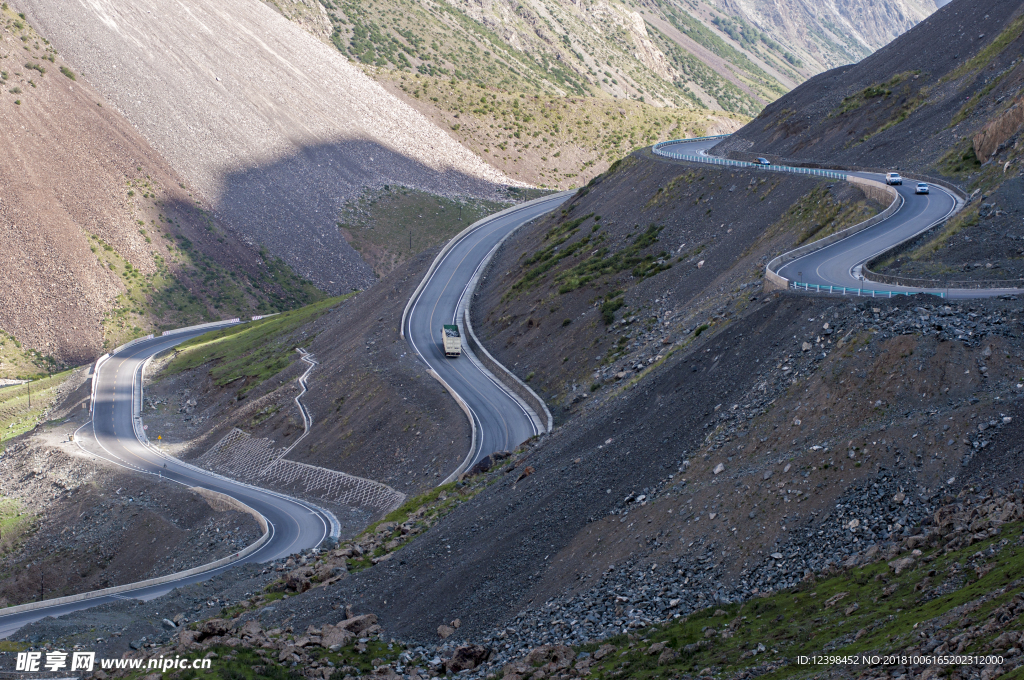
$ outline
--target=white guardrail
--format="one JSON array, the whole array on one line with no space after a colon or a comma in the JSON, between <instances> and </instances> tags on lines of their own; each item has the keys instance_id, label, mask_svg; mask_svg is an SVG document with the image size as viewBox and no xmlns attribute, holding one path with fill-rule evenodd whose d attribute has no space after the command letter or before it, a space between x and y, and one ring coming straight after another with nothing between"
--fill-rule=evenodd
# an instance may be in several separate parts
<instances>
[{"instance_id":1,"label":"white guardrail","mask_svg":"<svg viewBox=\"0 0 1024 680\"><path fill-rule=\"evenodd\" d=\"M846 173L836 171L778 165L762 165L757 163L721 158L713 156L697 156L662 150L665 146L687 142L702 141L725 138L730 135L718 135L697 138L672 140L655 144L652 148L652 152L657 155L678 160L697 162L712 165L748 168L768 171L821 177L843 181L847 179Z\"/></svg>"},{"instance_id":2,"label":"white guardrail","mask_svg":"<svg viewBox=\"0 0 1024 680\"><path fill-rule=\"evenodd\" d=\"M814 284L789 281L789 289L811 291L820 293L846 295L877 298L889 298L922 294L927 294L945 298L947 292L939 290L897 291L890 290L884 291L877 291L869 289Z\"/></svg>"}]
</instances>

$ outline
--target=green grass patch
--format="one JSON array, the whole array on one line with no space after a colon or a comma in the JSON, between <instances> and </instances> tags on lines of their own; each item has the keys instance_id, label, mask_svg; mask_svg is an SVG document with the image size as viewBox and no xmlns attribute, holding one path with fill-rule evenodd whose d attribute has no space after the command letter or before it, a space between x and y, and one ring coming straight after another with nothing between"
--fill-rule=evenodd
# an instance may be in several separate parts
<instances>
[{"instance_id":1,"label":"green grass patch","mask_svg":"<svg viewBox=\"0 0 1024 680\"><path fill-rule=\"evenodd\" d=\"M36 380L68 367L56 359L37 350L26 347L12 335L0 330L0 378L24 380Z\"/></svg>"},{"instance_id":2,"label":"green grass patch","mask_svg":"<svg viewBox=\"0 0 1024 680\"><path fill-rule=\"evenodd\" d=\"M32 430L39 422L43 414L50 406L56 397L57 389L69 376L71 371L67 370L48 377L35 380L29 383L0 388L0 442L4 441Z\"/></svg>"},{"instance_id":3,"label":"green grass patch","mask_svg":"<svg viewBox=\"0 0 1024 680\"><path fill-rule=\"evenodd\" d=\"M947 128L951 128L964 121L974 112L981 100L993 91L1005 78L1013 69L1009 67L997 76L991 79L989 83L970 98L952 118Z\"/></svg>"},{"instance_id":4,"label":"green grass patch","mask_svg":"<svg viewBox=\"0 0 1024 680\"><path fill-rule=\"evenodd\" d=\"M388 185L381 189L365 192L362 197L343 208L336 224L349 242L373 267L376 274L381 278L419 252L440 246L471 224L482 218L506 208L511 204L477 199L452 199L405 187Z\"/></svg>"},{"instance_id":5,"label":"green grass patch","mask_svg":"<svg viewBox=\"0 0 1024 680\"><path fill-rule=\"evenodd\" d=\"M135 267L106 241L93 234L90 238L90 247L101 266L119 276L123 289L101 322L104 334L104 348L109 349L149 333L253 313L270 314L324 299L325 294L297 275L281 260L261 251L265 265L257 276L230 271L196 248L189 238L164 234L168 251L167 258L153 251L155 271L147 274ZM145 197L155 197L156 188L145 178L127 182Z\"/></svg>"},{"instance_id":6,"label":"green grass patch","mask_svg":"<svg viewBox=\"0 0 1024 680\"><path fill-rule=\"evenodd\" d=\"M292 332L317 318L355 293L327 299L316 303L266 319L208 333L188 341L177 348L176 355L163 371L168 376L209 364L210 376L216 385L223 386L243 378L246 382L238 394L240 398L287 367L295 358L294 351L298 344L289 337Z\"/></svg>"},{"instance_id":7,"label":"green grass patch","mask_svg":"<svg viewBox=\"0 0 1024 680\"><path fill-rule=\"evenodd\" d=\"M970 138L964 138L959 141L942 156L936 165L940 172L946 176L963 178L977 171L982 166L974 151L972 142Z\"/></svg>"},{"instance_id":8,"label":"green grass patch","mask_svg":"<svg viewBox=\"0 0 1024 680\"><path fill-rule=\"evenodd\" d=\"M920 71L907 71L896 75L886 82L871 85L856 93L843 99L840 105L830 113L828 117L837 117L856 110L875 100L883 100L888 98L892 95L895 88L912 76L920 73Z\"/></svg>"},{"instance_id":9,"label":"green grass patch","mask_svg":"<svg viewBox=\"0 0 1024 680\"><path fill-rule=\"evenodd\" d=\"M795 202L773 227L772 233L797 232L796 246L816 241L868 219L879 212L862 200L854 203L846 203L835 200L828 188L824 181Z\"/></svg>"},{"instance_id":10,"label":"green grass patch","mask_svg":"<svg viewBox=\"0 0 1024 680\"><path fill-rule=\"evenodd\" d=\"M26 511L18 499L0 497L0 555L5 554L16 548L23 536L32 529L35 519L34 515Z\"/></svg>"}]
</instances>

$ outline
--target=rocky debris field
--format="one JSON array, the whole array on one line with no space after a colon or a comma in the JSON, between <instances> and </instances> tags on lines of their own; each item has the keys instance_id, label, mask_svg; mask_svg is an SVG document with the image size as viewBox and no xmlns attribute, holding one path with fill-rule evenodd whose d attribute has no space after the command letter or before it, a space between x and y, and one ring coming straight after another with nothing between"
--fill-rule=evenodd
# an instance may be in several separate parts
<instances>
[{"instance_id":1,"label":"rocky debris field","mask_svg":"<svg viewBox=\"0 0 1024 680\"><path fill-rule=\"evenodd\" d=\"M273 618L276 624L293 615L317 626L330 621L330 603L340 601L377 614L388 635L420 644L437 644L439 628L460 620L448 644L502 640L498 653L509 658L543 639L541 630L558 630L584 639L661 617L675 599L675 611L755 596L799 583L806 573L838 566L875 543L881 551L913 530L942 500L967 485L997 483L1018 464L1022 362L1019 304L997 300L950 306L928 297L874 302L772 294L767 302L701 336L618 394L611 412L584 411L574 425L527 445L495 483L383 563L281 602ZM588 595L613 587L633 593L630 606L605 602L579 619ZM543 610L549 600L570 609L568 619ZM642 594L636 589L652 581L666 584ZM401 595L415 581L415 599Z\"/></svg>"},{"instance_id":2,"label":"rocky debris field","mask_svg":"<svg viewBox=\"0 0 1024 680\"><path fill-rule=\"evenodd\" d=\"M635 677L744 678L797 668L799 655L901 655L887 664L824 665L826 677L889 677L926 678L943 668L953 679L991 680L1024 664L1019 626L1024 610L1019 567L1024 554L1020 489L1004 492L970 490L907 504L901 491L889 498L887 488L875 488L876 493L852 492L844 505L868 513L880 503L889 507L916 507L919 519L891 539L860 546L841 561L829 560L778 591L702 598L691 607L670 596L683 575L630 570L632 578L607 577L590 600L573 603L550 599L536 616L525 615L494 637L463 643L407 644L390 637L376 615L333 603L331 622L306 626L295 614L280 622L273 621L277 603L255 607L252 599L224 608L212 618L202 616L220 603L216 599L179 611L196 600L197 590L216 590L214 583L196 585L150 603L108 605L154 618L165 613L157 631L124 644L126 629L106 633L97 642L107 655L124 648L124 658L151 659L174 656L211 659L215 676L225 677L247 666L263 677L290 670L302 677L342 680L365 676L412 680L458 674L465 677L516 680ZM823 550L849 543L858 526L846 526L841 535L832 532L817 546ZM599 632L586 624L604 618L609 610L624 619ZM42 644L37 634L32 649L52 650L69 648L72 638ZM978 659L943 665L929 655L962 655ZM457 635L462 623L456 619L438 629L443 637ZM35 624L33 632L56 629L54 623ZM173 673L172 678L192 678L187 671ZM110 614L92 611L94 619Z\"/></svg>"},{"instance_id":3,"label":"rocky debris field","mask_svg":"<svg viewBox=\"0 0 1024 680\"><path fill-rule=\"evenodd\" d=\"M18 6L74 68L153 145L225 222L254 247L264 246L322 289L337 294L370 287L375 281L372 270L343 239L334 222L341 207L368 187L398 184L441 195L494 196L512 182L459 144L422 115L377 84L329 44L320 41L259 1L223 7L220 3L204 0L184 7L148 0L108 15L97 7L46 0L20 0Z\"/></svg>"},{"instance_id":4,"label":"rocky debris field","mask_svg":"<svg viewBox=\"0 0 1024 680\"><path fill-rule=\"evenodd\" d=\"M227 609L262 591L266 584L276 578L276 572L264 565L246 563L214 578L178 588L166 595L150 601L126 600L98 606L56 619L48 617L23 628L10 638L16 642L46 648L78 645L97 652L97 656L116 657L133 650L151 649L170 642L177 632L197 621L231 616Z\"/></svg>"}]
</instances>

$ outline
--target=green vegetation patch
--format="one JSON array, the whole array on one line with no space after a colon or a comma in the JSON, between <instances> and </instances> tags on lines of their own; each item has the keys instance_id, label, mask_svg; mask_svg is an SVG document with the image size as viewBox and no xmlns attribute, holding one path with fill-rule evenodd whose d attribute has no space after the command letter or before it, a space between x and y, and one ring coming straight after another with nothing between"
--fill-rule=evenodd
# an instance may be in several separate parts
<instances>
[{"instance_id":1,"label":"green vegetation patch","mask_svg":"<svg viewBox=\"0 0 1024 680\"><path fill-rule=\"evenodd\" d=\"M165 374L172 375L208 364L211 378L215 384L222 387L240 379L246 380L238 394L239 398L286 368L295 359L294 352L297 345L291 338L291 332L312 321L355 294L351 293L344 296L326 299L311 305L262 320L208 333L184 343L177 348L175 356L164 370Z\"/></svg>"},{"instance_id":2,"label":"green vegetation patch","mask_svg":"<svg viewBox=\"0 0 1024 680\"><path fill-rule=\"evenodd\" d=\"M635 236L632 243L622 250L613 253L606 247L601 247L587 259L559 275L555 281L561 284L557 292L564 294L575 290L601 278L630 269L633 277L641 280L655 275L670 268L669 253L663 250L656 254L643 252L657 242L663 226L650 225L647 229Z\"/></svg>"},{"instance_id":3,"label":"green vegetation patch","mask_svg":"<svg viewBox=\"0 0 1024 680\"><path fill-rule=\"evenodd\" d=\"M33 429L39 422L43 414L52 404L57 395L57 389L72 374L69 370L23 384L0 388L0 442L22 434Z\"/></svg>"},{"instance_id":4,"label":"green vegetation patch","mask_svg":"<svg viewBox=\"0 0 1024 680\"><path fill-rule=\"evenodd\" d=\"M580 651L593 652L606 643L617 648L592 665L590 677L599 679L616 677L649 678L696 673L708 667L715 676L736 677L746 673L762 678L808 678L821 671L819 667L796 664L796 656L896 653L920 642L916 629L923 623L954 633L990 619L996 609L1012 600L1020 592L1024 571L1024 546L1021 539L1022 523L1004 524L997 536L949 553L938 547L915 557L912 565L897 574L885 561L868 564L820 581L803 581L798 587L736 604L712 607L668 623L583 646ZM985 653L997 632L968 644L964 654ZM652 644L665 644L651 653ZM1020 628L1008 622L1006 630Z\"/></svg>"},{"instance_id":5,"label":"green vegetation patch","mask_svg":"<svg viewBox=\"0 0 1024 680\"><path fill-rule=\"evenodd\" d=\"M600 222L601 217L591 213L578 218L566 219L569 211L562 210L561 220L544 236L545 246L522 261L523 274L514 282L502 299L507 299L515 294L532 289L547 280L547 274L565 259L577 256L592 249L582 261L557 275L554 280L560 294L566 294L605 277L628 270L636 278L641 279L653 276L670 268L669 255L665 250L656 254L645 252L657 242L663 226L651 225L645 230L635 235L629 245L615 252L605 245L606 237ZM581 227L592 219L591 228L577 239L572 239L581 233Z\"/></svg>"},{"instance_id":6,"label":"green vegetation patch","mask_svg":"<svg viewBox=\"0 0 1024 680\"><path fill-rule=\"evenodd\" d=\"M264 265L255 277L245 272L228 270L201 251L185 236L164 234L167 257L151 251L156 270L146 273L136 267L108 243L95 234L90 235L90 246L100 265L120 277L123 290L101 322L104 334L104 347L108 349L148 333L238 316L253 312L270 314L324 299L325 294L297 275L281 260L261 249ZM128 181L128 194L133 195L137 192L144 198L155 198L157 189L147 180ZM149 243L153 241L146 228L138 230Z\"/></svg>"},{"instance_id":7,"label":"green vegetation patch","mask_svg":"<svg viewBox=\"0 0 1024 680\"><path fill-rule=\"evenodd\" d=\"M949 177L958 177L963 178L974 173L981 168L981 164L977 158L973 148L973 144L970 138L965 137L956 143L936 164L941 173Z\"/></svg>"},{"instance_id":8,"label":"green vegetation patch","mask_svg":"<svg viewBox=\"0 0 1024 680\"><path fill-rule=\"evenodd\" d=\"M511 204L477 199L452 199L405 187L385 185L382 189L365 192L362 197L344 208L338 219L337 225L351 245L372 265L378 277L382 277L417 253L440 246L475 221L506 208ZM517 190L516 199L532 198L534 194L546 193L533 190Z\"/></svg>"},{"instance_id":9,"label":"green vegetation patch","mask_svg":"<svg viewBox=\"0 0 1024 680\"><path fill-rule=\"evenodd\" d=\"M16 548L22 538L34 527L35 517L32 513L26 511L18 499L12 498L0 497L0 555L6 554Z\"/></svg>"},{"instance_id":10,"label":"green vegetation patch","mask_svg":"<svg viewBox=\"0 0 1024 680\"><path fill-rule=\"evenodd\" d=\"M68 367L56 359L37 350L26 347L12 335L0 330L0 378L24 380L36 380Z\"/></svg>"},{"instance_id":11,"label":"green vegetation patch","mask_svg":"<svg viewBox=\"0 0 1024 680\"><path fill-rule=\"evenodd\" d=\"M844 98L839 107L830 113L828 117L836 117L858 109L875 100L883 100L892 96L894 90L901 84L913 76L920 74L919 70L903 72L895 75L889 80L883 83L871 85L853 95Z\"/></svg>"},{"instance_id":12,"label":"green vegetation patch","mask_svg":"<svg viewBox=\"0 0 1024 680\"><path fill-rule=\"evenodd\" d=\"M380 79L388 79L413 98L429 101L446 116L446 123L468 147L514 175L519 164L528 160L537 170L541 184L554 185L573 178L597 162L614 162L630 152L664 139L701 135L706 132L707 114L691 90L680 91L680 108L656 107L641 102L599 97L565 97L543 93L525 93L480 86L462 80L387 72L375 74ZM583 155L572 163L561 154L568 147L574 147L574 153ZM722 114L742 122L748 119L745 114Z\"/></svg>"},{"instance_id":13,"label":"green vegetation patch","mask_svg":"<svg viewBox=\"0 0 1024 680\"><path fill-rule=\"evenodd\" d=\"M870 205L864 200L853 203L842 202L835 200L826 183L822 182L792 205L789 209L771 229L769 233L793 232L797 233L796 246L815 241L864 221L878 213L878 209Z\"/></svg>"}]
</instances>

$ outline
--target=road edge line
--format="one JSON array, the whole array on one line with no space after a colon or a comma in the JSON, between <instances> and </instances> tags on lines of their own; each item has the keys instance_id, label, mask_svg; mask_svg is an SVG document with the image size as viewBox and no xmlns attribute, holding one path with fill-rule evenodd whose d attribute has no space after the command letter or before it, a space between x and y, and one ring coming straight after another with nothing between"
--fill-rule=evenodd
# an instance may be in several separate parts
<instances>
[{"instance_id":1,"label":"road edge line","mask_svg":"<svg viewBox=\"0 0 1024 680\"><path fill-rule=\"evenodd\" d=\"M462 397L433 369L428 367L427 373L439 382L455 400L468 418L471 426L471 444L468 455L462 463L447 477L438 486L446 484L454 480L466 470L475 458L477 447L477 436L476 417Z\"/></svg>"}]
</instances>

